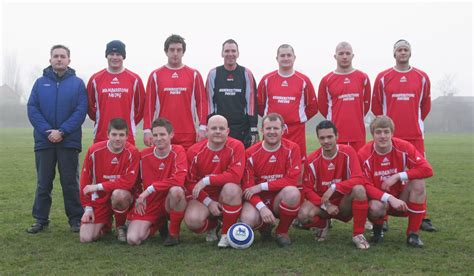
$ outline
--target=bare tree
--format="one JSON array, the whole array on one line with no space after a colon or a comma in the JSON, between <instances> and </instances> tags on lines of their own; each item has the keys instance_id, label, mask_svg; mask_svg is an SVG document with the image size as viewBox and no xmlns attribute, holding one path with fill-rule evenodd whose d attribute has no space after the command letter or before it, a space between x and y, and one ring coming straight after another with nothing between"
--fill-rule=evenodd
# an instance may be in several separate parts
<instances>
[{"instance_id":1,"label":"bare tree","mask_svg":"<svg viewBox=\"0 0 474 276\"><path fill-rule=\"evenodd\" d=\"M17 96L19 101L22 102L26 101L23 84L21 81L21 69L16 53L8 53L3 56L3 74L2 78L4 83L5 84L10 87Z\"/></svg>"},{"instance_id":2,"label":"bare tree","mask_svg":"<svg viewBox=\"0 0 474 276\"><path fill-rule=\"evenodd\" d=\"M458 93L458 89L455 85L455 76L456 75L452 74L445 73L441 79L439 80L437 84L437 88L442 96L452 96Z\"/></svg>"}]
</instances>

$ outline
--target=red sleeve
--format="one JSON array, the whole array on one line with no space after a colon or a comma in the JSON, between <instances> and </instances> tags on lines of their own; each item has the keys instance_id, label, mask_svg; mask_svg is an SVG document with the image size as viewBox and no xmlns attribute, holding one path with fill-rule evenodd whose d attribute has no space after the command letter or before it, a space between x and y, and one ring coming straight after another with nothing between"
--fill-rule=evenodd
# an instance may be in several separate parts
<instances>
[{"instance_id":1,"label":"red sleeve","mask_svg":"<svg viewBox=\"0 0 474 276\"><path fill-rule=\"evenodd\" d=\"M194 87L195 93L194 93L196 105L198 120L199 118L199 124L204 126L207 125L207 117L209 114L209 110L207 94L204 85L202 77L198 71L194 71L196 75L195 78Z\"/></svg>"},{"instance_id":2,"label":"red sleeve","mask_svg":"<svg viewBox=\"0 0 474 276\"><path fill-rule=\"evenodd\" d=\"M192 193L192 191L199 180L198 171L197 165L194 163L194 159L197 153L193 150L193 146L186 151L188 169L188 173L186 179L185 185L187 192ZM201 202L209 195L202 189L199 194L197 199Z\"/></svg>"},{"instance_id":3,"label":"red sleeve","mask_svg":"<svg viewBox=\"0 0 474 276\"><path fill-rule=\"evenodd\" d=\"M370 182L366 181L364 186L366 190L366 193L369 199L372 199L381 201L382 197L384 193L383 191L377 188Z\"/></svg>"},{"instance_id":4,"label":"red sleeve","mask_svg":"<svg viewBox=\"0 0 474 276\"><path fill-rule=\"evenodd\" d=\"M265 78L263 78L260 82L257 89L257 104L258 114L261 116L263 116L265 110L266 100L266 93L267 87L265 83Z\"/></svg>"},{"instance_id":5,"label":"red sleeve","mask_svg":"<svg viewBox=\"0 0 474 276\"><path fill-rule=\"evenodd\" d=\"M156 85L154 77L156 73L152 72L149 77L148 80L146 90L144 106L143 128L144 130L149 129L151 129L151 125L155 111L156 101L157 101L156 97L157 93L156 89Z\"/></svg>"},{"instance_id":6,"label":"red sleeve","mask_svg":"<svg viewBox=\"0 0 474 276\"><path fill-rule=\"evenodd\" d=\"M187 173L187 166L188 168L186 154L183 150L176 152L176 157L174 161L173 168L170 175L166 178L162 180L154 182L152 184L156 191L168 191L171 187L175 186L184 187L184 183Z\"/></svg>"},{"instance_id":7,"label":"red sleeve","mask_svg":"<svg viewBox=\"0 0 474 276\"><path fill-rule=\"evenodd\" d=\"M409 144L409 148L408 152L407 163L408 171L406 171L409 180L416 179L421 179L428 178L433 176L433 171L431 166L421 153L417 151L415 147L411 144Z\"/></svg>"},{"instance_id":8,"label":"red sleeve","mask_svg":"<svg viewBox=\"0 0 474 276\"><path fill-rule=\"evenodd\" d=\"M363 185L364 181L362 171L358 157L355 151L349 146L347 151L348 157L349 168L349 172L350 178L346 180L336 183L336 190L342 194L349 194L352 192L352 188L357 185Z\"/></svg>"},{"instance_id":9,"label":"red sleeve","mask_svg":"<svg viewBox=\"0 0 474 276\"><path fill-rule=\"evenodd\" d=\"M305 164L304 174L303 179L303 188L302 193L304 197L312 203L317 205L318 206L322 205L321 198L316 192L315 192L313 188L316 181L315 177L312 171L309 166L309 165Z\"/></svg>"},{"instance_id":10,"label":"red sleeve","mask_svg":"<svg viewBox=\"0 0 474 276\"><path fill-rule=\"evenodd\" d=\"M91 196L89 195L84 195L82 191L86 185L92 184L92 164L90 160L90 149L89 149L86 154L85 159L84 157L83 167L81 172L80 183L80 191L79 189L81 205L84 207L87 206L92 206L91 200Z\"/></svg>"},{"instance_id":11,"label":"red sleeve","mask_svg":"<svg viewBox=\"0 0 474 276\"><path fill-rule=\"evenodd\" d=\"M371 88L370 81L367 75L365 76L364 85L364 91L363 95L364 99L363 104L364 102L364 116L367 115L368 111L369 111L370 107Z\"/></svg>"},{"instance_id":12,"label":"red sleeve","mask_svg":"<svg viewBox=\"0 0 474 276\"><path fill-rule=\"evenodd\" d=\"M313 85L309 78L306 78L306 87L304 91L305 101L306 106L305 109L307 120L309 120L313 117L318 113L318 102L316 97L316 93Z\"/></svg>"},{"instance_id":13,"label":"red sleeve","mask_svg":"<svg viewBox=\"0 0 474 276\"><path fill-rule=\"evenodd\" d=\"M327 118L328 112L328 105L327 88L327 84L326 77L324 77L321 81L319 85L318 94L318 101L319 111L322 115L323 117Z\"/></svg>"},{"instance_id":14,"label":"red sleeve","mask_svg":"<svg viewBox=\"0 0 474 276\"><path fill-rule=\"evenodd\" d=\"M232 159L231 162L227 168L227 170L217 175L213 175L209 176L210 185L215 186L222 186L228 183L234 183L239 185L241 182L244 170L245 160L245 150L243 144L239 142L236 142L233 147L233 152L231 156L228 157Z\"/></svg>"},{"instance_id":15,"label":"red sleeve","mask_svg":"<svg viewBox=\"0 0 474 276\"><path fill-rule=\"evenodd\" d=\"M142 81L140 77L137 76L137 86L134 92L134 116L135 124L137 125L143 118L144 114L145 94L145 89Z\"/></svg>"},{"instance_id":16,"label":"red sleeve","mask_svg":"<svg viewBox=\"0 0 474 276\"><path fill-rule=\"evenodd\" d=\"M284 177L274 181L268 183L268 191L279 191L287 186L298 186L298 181L300 177L302 169L302 165L299 147L296 145L292 149L288 158L286 162L286 173Z\"/></svg>"},{"instance_id":17,"label":"red sleeve","mask_svg":"<svg viewBox=\"0 0 474 276\"><path fill-rule=\"evenodd\" d=\"M383 103L382 92L383 88L382 90L381 76L379 74L376 79L373 89L372 102L372 111L375 116L382 115L383 115L382 105Z\"/></svg>"},{"instance_id":18,"label":"red sleeve","mask_svg":"<svg viewBox=\"0 0 474 276\"><path fill-rule=\"evenodd\" d=\"M425 75L425 78L426 82L424 86L423 95L423 97L421 101L421 120L422 118L423 122L429 113L431 108L431 99L430 90L431 86L430 81L427 75Z\"/></svg>"},{"instance_id":19,"label":"red sleeve","mask_svg":"<svg viewBox=\"0 0 474 276\"><path fill-rule=\"evenodd\" d=\"M116 189L130 190L134 187L136 179L138 174L139 166L140 155L139 151L135 148L129 150L131 155L127 161L128 163L125 169L118 179L116 179L113 181L107 181L102 183L104 191L112 191Z\"/></svg>"},{"instance_id":20,"label":"red sleeve","mask_svg":"<svg viewBox=\"0 0 474 276\"><path fill-rule=\"evenodd\" d=\"M94 76L92 76L89 80L87 87L88 103L88 115L92 121L96 121L96 105L95 90L93 82L94 78Z\"/></svg>"},{"instance_id":21,"label":"red sleeve","mask_svg":"<svg viewBox=\"0 0 474 276\"><path fill-rule=\"evenodd\" d=\"M249 188L255 186L255 177L253 163L248 159L247 159L244 176L242 183L242 190L244 191ZM255 194L250 198L249 203L256 207L256 205L260 202L262 202L262 200L258 194L256 196Z\"/></svg>"}]
</instances>

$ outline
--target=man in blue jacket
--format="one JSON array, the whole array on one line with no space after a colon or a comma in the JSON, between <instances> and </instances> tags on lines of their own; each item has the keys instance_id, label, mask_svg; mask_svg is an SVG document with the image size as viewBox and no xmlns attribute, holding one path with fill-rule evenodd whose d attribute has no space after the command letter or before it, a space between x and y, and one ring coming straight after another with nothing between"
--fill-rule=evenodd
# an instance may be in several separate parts
<instances>
[{"instance_id":1,"label":"man in blue jacket","mask_svg":"<svg viewBox=\"0 0 474 276\"><path fill-rule=\"evenodd\" d=\"M49 214L52 201L51 195L56 166L57 163L59 171L64 200L65 209L71 231L79 232L81 219L83 211L79 198L79 182L78 161L81 148L82 131L81 126L85 119L88 107L86 89L83 81L75 75L75 71L67 66L70 64L70 50L62 45L56 45L51 48L50 66L43 70L43 76L35 81L28 103L28 117L34 128L34 137L35 143L34 147L37 177L37 185L35 199L32 212L35 222L27 229L28 233L34 234L44 230L49 224Z\"/></svg>"}]
</instances>

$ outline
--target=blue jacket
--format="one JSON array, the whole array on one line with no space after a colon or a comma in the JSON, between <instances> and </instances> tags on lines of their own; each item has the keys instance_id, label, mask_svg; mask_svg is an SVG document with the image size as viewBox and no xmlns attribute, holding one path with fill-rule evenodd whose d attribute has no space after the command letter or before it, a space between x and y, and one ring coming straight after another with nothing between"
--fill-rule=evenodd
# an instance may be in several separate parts
<instances>
[{"instance_id":1,"label":"blue jacket","mask_svg":"<svg viewBox=\"0 0 474 276\"><path fill-rule=\"evenodd\" d=\"M29 98L27 108L29 120L34 128L35 151L43 149L58 147L71 148L81 150L81 146L82 132L81 127L85 119L87 113L88 103L86 89L83 80L77 77L73 69L68 68L62 78L58 78L50 65L49 67L43 70L43 76L36 80ZM48 129L58 129L64 133L62 142L57 143L51 143L48 139Z\"/></svg>"}]
</instances>

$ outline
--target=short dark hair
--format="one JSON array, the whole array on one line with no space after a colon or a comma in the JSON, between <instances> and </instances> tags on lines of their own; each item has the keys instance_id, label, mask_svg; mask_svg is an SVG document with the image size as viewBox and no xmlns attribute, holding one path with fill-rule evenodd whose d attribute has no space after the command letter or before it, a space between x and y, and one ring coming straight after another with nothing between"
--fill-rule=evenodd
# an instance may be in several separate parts
<instances>
[{"instance_id":1,"label":"short dark hair","mask_svg":"<svg viewBox=\"0 0 474 276\"><path fill-rule=\"evenodd\" d=\"M50 51L50 56L52 56L53 50L58 49L64 49L66 52L68 57L70 58L70 49L67 47L63 45L59 44L55 45L53 45Z\"/></svg>"},{"instance_id":2,"label":"short dark hair","mask_svg":"<svg viewBox=\"0 0 474 276\"><path fill-rule=\"evenodd\" d=\"M237 42L233 39L227 39L222 45L222 52L224 49L225 44L235 44L237 47L237 51L239 47Z\"/></svg>"},{"instance_id":3,"label":"short dark hair","mask_svg":"<svg viewBox=\"0 0 474 276\"><path fill-rule=\"evenodd\" d=\"M294 56L295 52L294 49L291 45L287 44L283 44L279 46L277 50L277 56L278 56L280 49L285 48L290 48L292 51Z\"/></svg>"},{"instance_id":4,"label":"short dark hair","mask_svg":"<svg viewBox=\"0 0 474 276\"><path fill-rule=\"evenodd\" d=\"M328 120L322 120L316 127L316 134L318 138L319 136L318 131L322 129L333 129L335 135L337 136L337 129L335 125L332 121Z\"/></svg>"},{"instance_id":5,"label":"short dark hair","mask_svg":"<svg viewBox=\"0 0 474 276\"><path fill-rule=\"evenodd\" d=\"M171 44L175 43L179 43L182 44L183 50L183 54L186 50L186 44L184 38L179 35L175 34L173 34L167 38L164 44L164 51L167 52L170 45Z\"/></svg>"},{"instance_id":6,"label":"short dark hair","mask_svg":"<svg viewBox=\"0 0 474 276\"><path fill-rule=\"evenodd\" d=\"M168 119L162 117L155 119L152 123L152 129L156 127L165 127L166 130L168 134L171 134L173 131L173 127L171 123Z\"/></svg>"},{"instance_id":7,"label":"short dark hair","mask_svg":"<svg viewBox=\"0 0 474 276\"><path fill-rule=\"evenodd\" d=\"M127 135L128 133L128 127L127 123L124 119L120 118L114 118L110 120L108 127L108 132L109 134L112 129L121 130L126 130Z\"/></svg>"},{"instance_id":8,"label":"short dark hair","mask_svg":"<svg viewBox=\"0 0 474 276\"><path fill-rule=\"evenodd\" d=\"M281 123L282 130L285 126L285 123L283 118L280 114L276 113L270 113L266 115L265 115L262 120L262 127L263 129L264 123L266 120L271 121L275 121L279 120Z\"/></svg>"}]
</instances>

